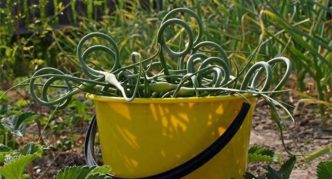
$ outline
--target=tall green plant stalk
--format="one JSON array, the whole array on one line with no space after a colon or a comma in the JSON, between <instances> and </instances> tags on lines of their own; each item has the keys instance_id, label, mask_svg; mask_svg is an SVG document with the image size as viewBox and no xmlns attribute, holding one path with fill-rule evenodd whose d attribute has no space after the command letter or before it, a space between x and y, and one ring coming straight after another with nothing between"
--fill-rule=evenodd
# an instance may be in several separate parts
<instances>
[{"instance_id":1,"label":"tall green plant stalk","mask_svg":"<svg viewBox=\"0 0 332 179\"><path fill-rule=\"evenodd\" d=\"M58 14L58 0L53 0L54 12L55 15ZM59 23L59 19L58 16L55 16L54 18L54 22L55 24Z\"/></svg>"},{"instance_id":2,"label":"tall green plant stalk","mask_svg":"<svg viewBox=\"0 0 332 179\"><path fill-rule=\"evenodd\" d=\"M72 0L71 3L71 8L73 23L76 24L77 24L78 20L78 18L76 8L76 0Z\"/></svg>"},{"instance_id":3,"label":"tall green plant stalk","mask_svg":"<svg viewBox=\"0 0 332 179\"><path fill-rule=\"evenodd\" d=\"M86 0L87 8L87 14L89 19L93 19L93 0Z\"/></svg>"},{"instance_id":4,"label":"tall green plant stalk","mask_svg":"<svg viewBox=\"0 0 332 179\"><path fill-rule=\"evenodd\" d=\"M328 145L321 148L307 155L304 160L308 162L309 162L315 159L320 157L321 156L332 153L332 143L328 144Z\"/></svg>"}]
</instances>

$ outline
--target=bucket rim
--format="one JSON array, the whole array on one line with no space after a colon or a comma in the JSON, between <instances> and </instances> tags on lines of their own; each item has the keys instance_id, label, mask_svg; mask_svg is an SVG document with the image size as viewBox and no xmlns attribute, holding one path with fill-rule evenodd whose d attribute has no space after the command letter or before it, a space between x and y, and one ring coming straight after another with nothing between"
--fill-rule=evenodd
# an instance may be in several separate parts
<instances>
[{"instance_id":1,"label":"bucket rim","mask_svg":"<svg viewBox=\"0 0 332 179\"><path fill-rule=\"evenodd\" d=\"M88 93L87 92L86 97L89 99L93 101L104 102L110 102L131 103L169 103L190 102L203 102L224 101L230 101L237 100L241 99L245 101L246 101L247 98L250 102L254 97L254 95L249 93L245 93L240 95L239 94L229 95L216 96L196 97L186 97L166 98L136 98L132 101L128 102L122 97L106 96L96 95Z\"/></svg>"}]
</instances>

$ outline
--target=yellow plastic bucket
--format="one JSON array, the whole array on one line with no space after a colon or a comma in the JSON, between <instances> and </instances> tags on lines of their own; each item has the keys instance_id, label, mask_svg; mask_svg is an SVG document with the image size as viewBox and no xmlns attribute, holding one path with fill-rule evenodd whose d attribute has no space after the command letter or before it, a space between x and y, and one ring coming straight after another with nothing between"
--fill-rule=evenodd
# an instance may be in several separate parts
<instances>
[{"instance_id":1,"label":"yellow plastic bucket","mask_svg":"<svg viewBox=\"0 0 332 179\"><path fill-rule=\"evenodd\" d=\"M242 178L246 169L250 130L253 110L255 105L255 100L253 96L249 95L245 95L246 99L239 95L229 96L207 97L177 98L165 98L161 99L157 98L137 98L131 102L126 102L123 98L99 96L88 94L87 97L93 101L95 105L96 115L102 154L104 164L108 165L112 168L111 175L123 178L138 178L156 175L174 168L189 161L199 154L206 150L218 139L226 132L234 132L229 126L233 127L234 119L239 118L239 113L243 113L243 109L244 104L250 103L243 121L236 132L220 151L210 159L196 169L182 178L199 179L205 178L212 179Z\"/></svg>"}]
</instances>

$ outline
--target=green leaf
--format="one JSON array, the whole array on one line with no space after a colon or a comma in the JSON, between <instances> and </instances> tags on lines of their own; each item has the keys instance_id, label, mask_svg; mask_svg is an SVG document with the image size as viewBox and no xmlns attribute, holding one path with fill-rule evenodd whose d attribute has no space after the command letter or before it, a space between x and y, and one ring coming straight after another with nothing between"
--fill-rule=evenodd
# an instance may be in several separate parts
<instances>
[{"instance_id":1,"label":"green leaf","mask_svg":"<svg viewBox=\"0 0 332 179\"><path fill-rule=\"evenodd\" d=\"M0 106L0 116L2 114L6 114L8 111L8 104L3 104L1 105Z\"/></svg>"},{"instance_id":2,"label":"green leaf","mask_svg":"<svg viewBox=\"0 0 332 179\"><path fill-rule=\"evenodd\" d=\"M323 42L316 38L316 39L308 34L303 32L297 28L294 27L286 21L279 16L270 11L266 10L263 10L262 13L268 15L272 20L271 22L275 24L277 26L279 26L286 30L293 38L296 42L297 42L304 48L305 48L311 53L317 57L318 57L323 61L328 64L331 64L325 60L318 52L311 44L303 39L303 36L313 41L311 42L317 43L317 44L322 46L327 49L332 50L332 47L331 47Z\"/></svg>"},{"instance_id":3,"label":"green leaf","mask_svg":"<svg viewBox=\"0 0 332 179\"><path fill-rule=\"evenodd\" d=\"M89 174L88 177L94 175L98 174L99 175L104 174L104 175L108 174L111 170L111 169L108 165L104 165L104 166L97 167L92 170Z\"/></svg>"},{"instance_id":4,"label":"green leaf","mask_svg":"<svg viewBox=\"0 0 332 179\"><path fill-rule=\"evenodd\" d=\"M14 115L7 117L3 118L2 121L3 126L7 128L7 130L11 132L14 135L19 136L23 136L23 135L25 132L25 124L26 120L33 116L35 114L30 112L26 112L19 115L20 116Z\"/></svg>"},{"instance_id":5,"label":"green leaf","mask_svg":"<svg viewBox=\"0 0 332 179\"><path fill-rule=\"evenodd\" d=\"M273 162L274 158L269 156L256 154L248 154L248 161L249 163L260 162Z\"/></svg>"},{"instance_id":6,"label":"green leaf","mask_svg":"<svg viewBox=\"0 0 332 179\"><path fill-rule=\"evenodd\" d=\"M68 167L62 170L57 174L56 179L84 179L93 169L93 168L85 166L75 166L73 167Z\"/></svg>"},{"instance_id":7,"label":"green leaf","mask_svg":"<svg viewBox=\"0 0 332 179\"><path fill-rule=\"evenodd\" d=\"M5 53L8 58L11 54L12 52L12 49L10 48L6 48Z\"/></svg>"},{"instance_id":8,"label":"green leaf","mask_svg":"<svg viewBox=\"0 0 332 179\"><path fill-rule=\"evenodd\" d=\"M37 153L33 153L35 154L24 155L20 156L17 158L10 161L0 168L0 175L4 176L7 179L23 179L24 177L24 171L25 167L35 159L41 157L41 155Z\"/></svg>"},{"instance_id":9,"label":"green leaf","mask_svg":"<svg viewBox=\"0 0 332 179\"><path fill-rule=\"evenodd\" d=\"M5 91L0 90L0 101L4 103L8 102L8 96L7 96Z\"/></svg>"},{"instance_id":10,"label":"green leaf","mask_svg":"<svg viewBox=\"0 0 332 179\"><path fill-rule=\"evenodd\" d=\"M295 156L291 156L281 167L279 171L274 170L274 169L269 166L268 165L267 172L268 170L267 177L269 179L289 179L291 173L294 167L296 161L296 157Z\"/></svg>"},{"instance_id":11,"label":"green leaf","mask_svg":"<svg viewBox=\"0 0 332 179\"><path fill-rule=\"evenodd\" d=\"M26 155L36 153L42 154L43 153L43 149L42 146L37 145L33 143L30 143L28 144L22 149L20 151L21 154Z\"/></svg>"},{"instance_id":12,"label":"green leaf","mask_svg":"<svg viewBox=\"0 0 332 179\"><path fill-rule=\"evenodd\" d=\"M17 130L15 126L16 123L18 119L19 118L15 115L11 115L13 116L6 117L1 120L2 124L8 131L14 135L19 136L19 137L23 136L24 130L25 130L23 125L22 127Z\"/></svg>"},{"instance_id":13,"label":"green leaf","mask_svg":"<svg viewBox=\"0 0 332 179\"><path fill-rule=\"evenodd\" d=\"M248 152L248 161L249 163L254 162L272 162L274 161L274 157L275 155L274 151L268 148L260 146L254 145L252 146L251 146Z\"/></svg>"},{"instance_id":14,"label":"green leaf","mask_svg":"<svg viewBox=\"0 0 332 179\"><path fill-rule=\"evenodd\" d=\"M0 144L0 153L3 152L7 152L11 151L11 148L3 144Z\"/></svg>"},{"instance_id":15,"label":"green leaf","mask_svg":"<svg viewBox=\"0 0 332 179\"><path fill-rule=\"evenodd\" d=\"M249 150L249 154L258 154L268 156L273 157L275 153L274 152L273 150L268 148L256 145L252 145L254 146L251 146Z\"/></svg>"},{"instance_id":16,"label":"green leaf","mask_svg":"<svg viewBox=\"0 0 332 179\"><path fill-rule=\"evenodd\" d=\"M19 126L22 126L26 120L35 115L35 113L29 112L24 112L26 113L21 113L23 114L19 115L17 122L15 124L15 128L17 129L21 127Z\"/></svg>"},{"instance_id":17,"label":"green leaf","mask_svg":"<svg viewBox=\"0 0 332 179\"><path fill-rule=\"evenodd\" d=\"M296 159L295 155L294 157L293 155L289 160L285 161L287 162L283 164L280 169L279 172L280 173L282 174L283 178L289 178L292 171L295 165Z\"/></svg>"},{"instance_id":18,"label":"green leaf","mask_svg":"<svg viewBox=\"0 0 332 179\"><path fill-rule=\"evenodd\" d=\"M110 168L107 166L95 167L79 166L75 166L73 167L68 167L64 169L57 174L56 179L92 179L107 178L106 174L110 171Z\"/></svg>"},{"instance_id":19,"label":"green leaf","mask_svg":"<svg viewBox=\"0 0 332 179\"><path fill-rule=\"evenodd\" d=\"M15 106L20 107L20 108L25 106L29 105L29 101L24 99L19 99L15 104Z\"/></svg>"},{"instance_id":20,"label":"green leaf","mask_svg":"<svg viewBox=\"0 0 332 179\"><path fill-rule=\"evenodd\" d=\"M267 172L268 170L267 177L269 179L285 179L287 178L283 178L281 174L280 173L269 166L268 165Z\"/></svg>"},{"instance_id":21,"label":"green leaf","mask_svg":"<svg viewBox=\"0 0 332 179\"><path fill-rule=\"evenodd\" d=\"M15 155L15 152L11 150L10 151L6 151L0 152L0 163L2 164L7 163L12 159L13 159L14 156L12 155ZM17 158L16 156L15 158Z\"/></svg>"},{"instance_id":22,"label":"green leaf","mask_svg":"<svg viewBox=\"0 0 332 179\"><path fill-rule=\"evenodd\" d=\"M332 177L332 160L328 161L320 162L317 167L317 179L331 179Z\"/></svg>"}]
</instances>

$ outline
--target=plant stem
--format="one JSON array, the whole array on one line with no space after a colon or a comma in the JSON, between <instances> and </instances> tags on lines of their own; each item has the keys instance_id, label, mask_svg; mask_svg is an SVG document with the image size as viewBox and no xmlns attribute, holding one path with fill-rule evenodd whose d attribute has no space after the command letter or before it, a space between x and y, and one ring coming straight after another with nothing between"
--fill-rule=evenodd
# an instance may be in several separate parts
<instances>
[{"instance_id":1,"label":"plant stem","mask_svg":"<svg viewBox=\"0 0 332 179\"><path fill-rule=\"evenodd\" d=\"M323 155L327 154L332 153L332 143L330 143L330 144L311 153L306 157L303 159L308 162L313 160Z\"/></svg>"}]
</instances>

